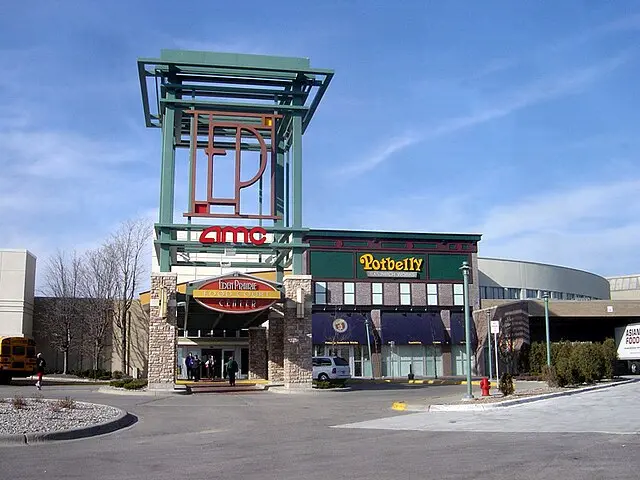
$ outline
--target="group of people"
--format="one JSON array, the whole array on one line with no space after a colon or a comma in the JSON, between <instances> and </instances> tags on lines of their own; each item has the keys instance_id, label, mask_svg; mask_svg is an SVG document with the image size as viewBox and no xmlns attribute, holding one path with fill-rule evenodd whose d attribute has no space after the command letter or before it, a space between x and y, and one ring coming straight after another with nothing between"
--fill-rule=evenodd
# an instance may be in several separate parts
<instances>
[{"instance_id":1,"label":"group of people","mask_svg":"<svg viewBox=\"0 0 640 480\"><path fill-rule=\"evenodd\" d=\"M202 376L212 380L215 378L216 359L211 355L207 360L203 361L196 355L194 356L190 351L185 359L185 364L188 380L197 381L201 380ZM238 365L233 356L230 356L224 366L223 376L228 377L230 386L235 386L236 382L235 380L238 369L239 371Z\"/></svg>"}]
</instances>

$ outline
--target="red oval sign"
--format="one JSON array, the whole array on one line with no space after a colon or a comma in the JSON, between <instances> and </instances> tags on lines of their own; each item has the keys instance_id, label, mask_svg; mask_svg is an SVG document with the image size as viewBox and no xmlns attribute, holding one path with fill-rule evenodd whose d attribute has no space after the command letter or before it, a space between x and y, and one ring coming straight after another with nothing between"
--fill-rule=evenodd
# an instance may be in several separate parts
<instances>
[{"instance_id":1,"label":"red oval sign","mask_svg":"<svg viewBox=\"0 0 640 480\"><path fill-rule=\"evenodd\" d=\"M197 302L205 307L219 312L239 314L257 312L268 308L281 299L281 292L269 283L256 278L231 276L216 279L201 286L193 292L193 296Z\"/></svg>"}]
</instances>

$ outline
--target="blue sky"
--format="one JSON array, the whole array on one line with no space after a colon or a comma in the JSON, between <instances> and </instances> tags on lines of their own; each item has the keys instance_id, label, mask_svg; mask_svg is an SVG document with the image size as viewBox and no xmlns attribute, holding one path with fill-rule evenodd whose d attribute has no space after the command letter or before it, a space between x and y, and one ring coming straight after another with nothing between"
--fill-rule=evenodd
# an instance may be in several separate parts
<instances>
[{"instance_id":1,"label":"blue sky","mask_svg":"<svg viewBox=\"0 0 640 480\"><path fill-rule=\"evenodd\" d=\"M144 127L136 67L137 57L158 57L161 47L309 57L313 67L335 69L336 76L304 139L304 224L313 227L483 233L480 255L555 263L609 275L640 272L637 244L640 237L640 170L638 166L640 111L640 6L631 2L505 2L337 1L315 2L242 2L237 9L231 2L191 2L177 10L173 1L57 2L7 2L0 18L0 161L0 220L3 248L30 248L42 262L58 248L84 250L98 245L123 219L156 215L161 132Z\"/></svg>"}]
</instances>

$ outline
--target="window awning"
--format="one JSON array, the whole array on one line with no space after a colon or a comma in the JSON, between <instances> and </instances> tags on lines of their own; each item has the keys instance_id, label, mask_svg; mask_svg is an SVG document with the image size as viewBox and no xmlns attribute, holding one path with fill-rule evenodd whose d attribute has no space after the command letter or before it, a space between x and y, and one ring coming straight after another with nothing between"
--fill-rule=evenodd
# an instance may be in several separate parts
<instances>
[{"instance_id":1,"label":"window awning","mask_svg":"<svg viewBox=\"0 0 640 480\"><path fill-rule=\"evenodd\" d=\"M312 314L312 344L317 345L328 343L345 344L354 344L367 345L367 338L365 322L365 318L362 314L354 313L338 312L334 314L332 313L321 312ZM343 333L339 333L334 330L333 323L338 318L342 319L346 322L347 328ZM373 343L373 336L371 340Z\"/></svg>"},{"instance_id":2,"label":"window awning","mask_svg":"<svg viewBox=\"0 0 640 480\"><path fill-rule=\"evenodd\" d=\"M451 333L451 344L465 344L465 327L464 312L452 312L450 317ZM474 326L473 320L471 319L471 344L477 344L477 339L476 332Z\"/></svg>"},{"instance_id":3,"label":"window awning","mask_svg":"<svg viewBox=\"0 0 640 480\"><path fill-rule=\"evenodd\" d=\"M445 331L440 314L423 312L417 313L413 312L411 313L383 312L381 320L381 339L384 344L388 344L392 341L400 345L419 344L428 345L441 343L445 343Z\"/></svg>"}]
</instances>

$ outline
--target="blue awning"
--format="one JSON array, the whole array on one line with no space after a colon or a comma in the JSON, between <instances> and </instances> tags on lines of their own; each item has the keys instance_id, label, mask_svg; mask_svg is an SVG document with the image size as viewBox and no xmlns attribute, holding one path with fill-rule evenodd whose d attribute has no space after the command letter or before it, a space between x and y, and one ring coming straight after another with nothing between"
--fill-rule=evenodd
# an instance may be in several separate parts
<instances>
[{"instance_id":1,"label":"blue awning","mask_svg":"<svg viewBox=\"0 0 640 480\"><path fill-rule=\"evenodd\" d=\"M452 312L450 317L451 333L451 344L465 344L465 327L464 312ZM477 337L476 332L474 326L473 320L471 319L471 344L477 344Z\"/></svg>"},{"instance_id":2,"label":"blue awning","mask_svg":"<svg viewBox=\"0 0 640 480\"><path fill-rule=\"evenodd\" d=\"M429 345L436 343L445 343L445 331L442 320L439 314L422 312L418 313L413 312L409 313L383 312L381 320L381 338L383 343L387 344L392 341L400 345L418 344Z\"/></svg>"},{"instance_id":3,"label":"blue awning","mask_svg":"<svg viewBox=\"0 0 640 480\"><path fill-rule=\"evenodd\" d=\"M312 344L317 345L328 343L349 344L354 344L367 345L367 340L365 318L363 315L356 313L337 312L336 314L332 313L321 312L312 314ZM333 322L338 318L343 319L347 325L347 330L343 333L337 333L333 327ZM373 343L373 336L371 340Z\"/></svg>"}]
</instances>

